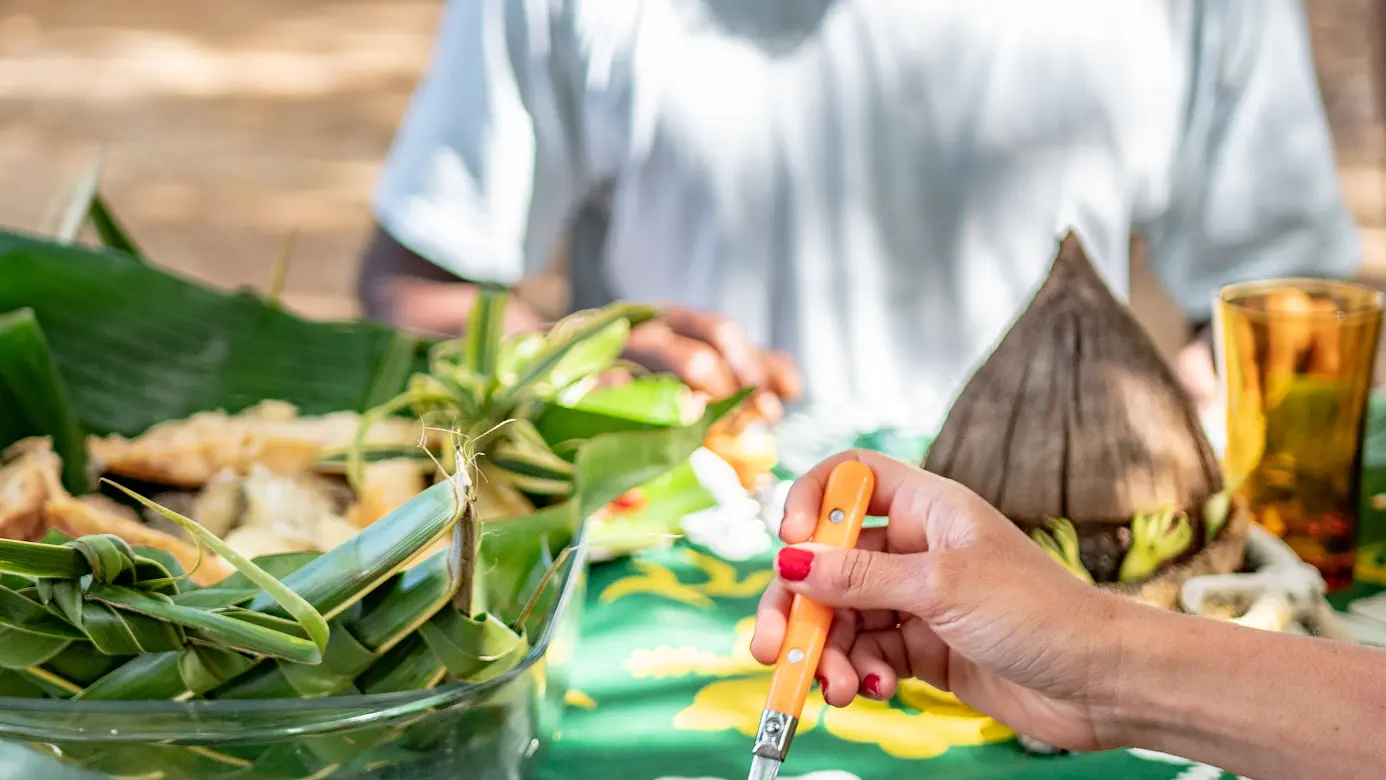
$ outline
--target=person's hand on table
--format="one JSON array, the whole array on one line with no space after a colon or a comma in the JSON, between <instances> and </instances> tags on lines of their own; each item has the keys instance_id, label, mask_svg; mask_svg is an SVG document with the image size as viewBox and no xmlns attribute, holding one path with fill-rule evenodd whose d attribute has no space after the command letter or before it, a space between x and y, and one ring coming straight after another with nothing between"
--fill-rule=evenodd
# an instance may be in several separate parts
<instances>
[{"instance_id":1,"label":"person's hand on table","mask_svg":"<svg viewBox=\"0 0 1386 780\"><path fill-rule=\"evenodd\" d=\"M744 328L733 321L714 314L673 306L664 310L659 318L634 328L623 357L654 371L667 371L676 374L696 392L711 398L723 398L734 394L742 388L754 386L757 390L750 400L752 406L769 422L777 422L783 415L783 401L796 399L802 392L802 379L793 358L784 353L760 349L751 340Z\"/></svg>"},{"instance_id":2,"label":"person's hand on table","mask_svg":"<svg viewBox=\"0 0 1386 780\"><path fill-rule=\"evenodd\" d=\"M915 677L955 694L967 704L1039 739L1071 748L1096 748L1102 741L1096 717L1114 698L1109 684L1120 661L1120 649L1098 628L1120 608L1119 598L1081 583L985 501L956 483L869 451L832 457L796 481L789 495L780 534L792 546L781 551L775 565L779 576L761 599L751 649L758 661L773 665L780 647L793 592L840 608L819 665L819 682L830 705L846 706L859 694L881 701L893 697L898 679ZM813 533L825 483L835 463L857 457L877 472L877 488L868 513L889 518L887 527L864 529L855 551L802 543Z\"/></svg>"}]
</instances>

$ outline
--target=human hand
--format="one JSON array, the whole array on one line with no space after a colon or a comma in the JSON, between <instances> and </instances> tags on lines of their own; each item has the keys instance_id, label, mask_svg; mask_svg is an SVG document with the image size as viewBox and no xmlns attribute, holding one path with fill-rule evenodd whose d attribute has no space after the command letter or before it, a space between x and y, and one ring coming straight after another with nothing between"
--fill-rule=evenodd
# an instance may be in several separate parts
<instances>
[{"instance_id":1,"label":"human hand","mask_svg":"<svg viewBox=\"0 0 1386 780\"><path fill-rule=\"evenodd\" d=\"M1215 410L1221 402L1221 380L1216 369L1211 328L1205 328L1176 354L1173 367L1176 377L1194 401L1197 411L1204 416Z\"/></svg>"},{"instance_id":2,"label":"human hand","mask_svg":"<svg viewBox=\"0 0 1386 780\"><path fill-rule=\"evenodd\" d=\"M1120 618L1137 605L1079 581L984 500L961 485L870 451L853 451L826 460L796 481L789 495L779 535L789 544L776 559L777 577L761 599L751 646L754 657L764 665L776 662L794 593L838 608L816 675L827 702L846 707L859 693L881 701L893 697L899 678L917 677L1027 735L1068 749L1087 750L1113 746L1119 740L1114 722L1117 672L1124 656ZM876 472L876 490L867 513L889 518L886 527L864 529L855 551L810 544L828 475L837 462L858 458Z\"/></svg>"},{"instance_id":3,"label":"human hand","mask_svg":"<svg viewBox=\"0 0 1386 780\"><path fill-rule=\"evenodd\" d=\"M777 422L783 415L783 400L792 400L802 394L802 380L793 359L785 353L762 350L753 344L745 330L733 321L714 314L674 306L667 308L659 318L634 328L624 354L627 359L656 371L668 371L677 375L696 392L715 398L725 398L745 387L757 387L750 403L768 422Z\"/></svg>"}]
</instances>

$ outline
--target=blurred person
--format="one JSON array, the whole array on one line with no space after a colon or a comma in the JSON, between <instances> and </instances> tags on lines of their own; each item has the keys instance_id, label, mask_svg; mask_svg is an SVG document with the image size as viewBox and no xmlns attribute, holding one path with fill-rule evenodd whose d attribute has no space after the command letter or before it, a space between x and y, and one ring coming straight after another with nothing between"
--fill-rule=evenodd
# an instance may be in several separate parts
<instances>
[{"instance_id":1,"label":"blurred person","mask_svg":"<svg viewBox=\"0 0 1386 780\"><path fill-rule=\"evenodd\" d=\"M982 498L956 483L873 452L847 452L824 461L793 484L780 534L791 545L778 552L776 573L759 606L750 650L762 664L775 663L794 593L839 608L816 673L826 701L841 708L859 696L888 701L900 679L919 678L1024 734L1062 748L1084 751L1135 747L1176 755L1259 780L1322 778L1349 780L1381 777L1386 766L1386 742L1380 738L1380 715L1386 688L1386 655L1379 650L1269 631L1156 609L1081 582ZM809 544L831 467L848 458L860 459L876 472L876 490L868 513L889 518L885 527L865 529L854 551Z\"/></svg>"},{"instance_id":2,"label":"blurred person","mask_svg":"<svg viewBox=\"0 0 1386 780\"><path fill-rule=\"evenodd\" d=\"M1114 291L1127 295L1130 242L1144 238L1152 267L1197 329L1176 370L1205 409L1218 392L1207 325L1214 291L1229 282L1270 276L1352 276L1360 261L1356 228L1342 201L1300 0L976 0L449 0L430 65L396 137L372 204L379 227L364 259L359 291L367 315L413 328L460 331L479 284L511 285L545 265L557 241L571 225L574 308L627 299L665 305L665 316L636 330L627 356L656 370L671 370L713 396L756 384L758 406L772 419L798 394L816 427L848 435L888 427L931 433L940 423L954 395L1020 312L1047 272L1059 236L1073 226ZM507 324L514 329L539 327L541 318L515 301Z\"/></svg>"}]
</instances>

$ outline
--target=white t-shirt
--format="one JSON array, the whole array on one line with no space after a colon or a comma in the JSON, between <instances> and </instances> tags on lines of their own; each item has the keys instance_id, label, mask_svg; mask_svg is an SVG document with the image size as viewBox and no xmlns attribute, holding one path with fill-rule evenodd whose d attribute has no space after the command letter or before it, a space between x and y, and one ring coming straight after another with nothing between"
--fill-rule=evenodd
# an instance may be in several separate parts
<instances>
[{"instance_id":1,"label":"white t-shirt","mask_svg":"<svg viewBox=\"0 0 1386 780\"><path fill-rule=\"evenodd\" d=\"M802 364L813 418L833 430L932 429L953 397L1022 309L1048 269L1059 233L1074 225L1114 290L1126 294L1130 232L1149 236L1151 265L1192 318L1205 318L1217 287L1234 280L1295 274L1352 276L1360 260L1355 225L1342 203L1299 0L451 0L443 20L433 61L400 130L373 204L384 230L428 260L472 280L508 283L545 264L555 241L581 206L597 196L609 205L609 229L590 262L575 258L613 297L692 305L734 317L762 344L792 351Z\"/></svg>"}]
</instances>

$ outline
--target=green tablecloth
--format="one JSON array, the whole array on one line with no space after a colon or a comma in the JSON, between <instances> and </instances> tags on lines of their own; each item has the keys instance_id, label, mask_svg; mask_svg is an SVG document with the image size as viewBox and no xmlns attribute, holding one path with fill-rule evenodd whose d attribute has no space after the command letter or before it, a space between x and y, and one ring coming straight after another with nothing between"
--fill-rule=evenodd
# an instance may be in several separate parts
<instances>
[{"instance_id":1,"label":"green tablecloth","mask_svg":"<svg viewBox=\"0 0 1386 780\"><path fill-rule=\"evenodd\" d=\"M769 673L748 655L751 618L759 595L772 575L769 551L743 563L732 563L682 541L677 546L594 567L563 729L542 775L543 780L602 777L614 780L739 779L748 773L750 745L769 684ZM1214 768L1168 756L1133 750L1043 758L1024 753L1008 729L958 703L954 698L918 682L906 684L890 704L860 700L844 710L829 709L815 690L781 777L808 780L871 780L875 778L1064 778L1144 780L1213 780L1233 777ZM1376 399L1363 493L1386 492L1386 402ZM1362 510L1372 539L1386 527L1386 515L1367 499ZM1375 586L1359 586L1350 596L1376 592Z\"/></svg>"},{"instance_id":2,"label":"green tablecloth","mask_svg":"<svg viewBox=\"0 0 1386 780\"><path fill-rule=\"evenodd\" d=\"M769 684L769 672L751 658L747 649L756 599L771 576L769 554L745 563L731 564L697 547L684 544L594 568L564 725L542 776L545 780L568 778L741 780L748 770L750 745ZM1023 753L1009 730L922 683L911 682L891 704L861 700L842 710L828 709L815 689L781 777L809 780L871 780L875 778L1122 778L1128 780L1208 780L1232 776L1179 759L1130 751L1040 758Z\"/></svg>"}]
</instances>

